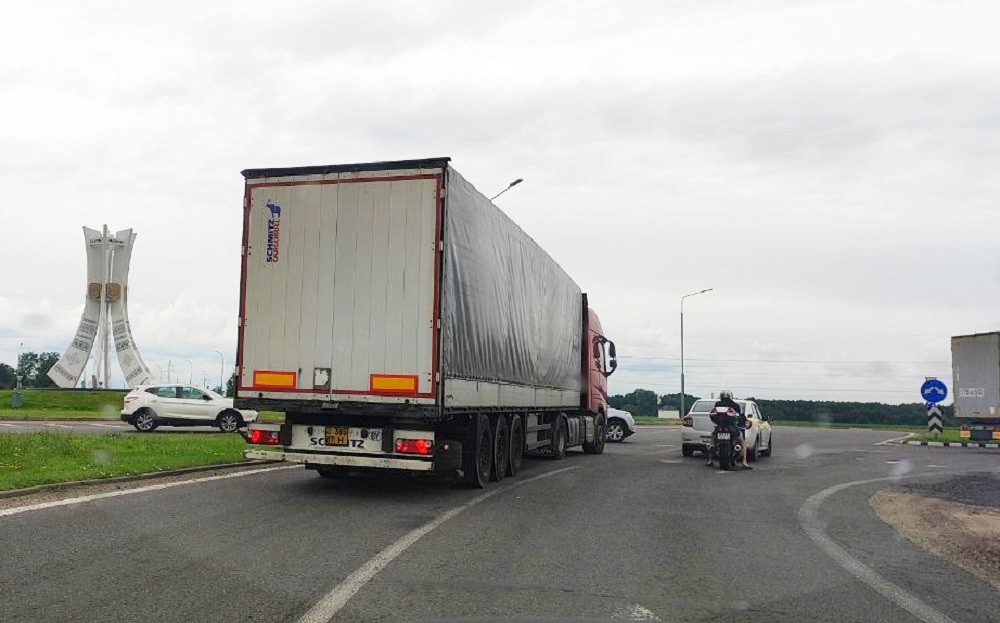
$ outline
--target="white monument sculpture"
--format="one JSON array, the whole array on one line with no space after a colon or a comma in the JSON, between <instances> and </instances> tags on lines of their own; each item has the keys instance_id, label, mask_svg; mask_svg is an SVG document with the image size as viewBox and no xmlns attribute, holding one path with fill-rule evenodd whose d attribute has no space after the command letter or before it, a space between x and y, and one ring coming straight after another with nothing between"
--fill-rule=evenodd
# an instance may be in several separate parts
<instances>
[{"instance_id":1,"label":"white monument sculpture","mask_svg":"<svg viewBox=\"0 0 1000 623\"><path fill-rule=\"evenodd\" d=\"M148 382L150 374L138 351L131 334L127 311L129 262L136 235L130 228L110 235L106 224L102 232L84 227L87 257L87 288L84 309L78 329L69 347L47 374L59 386L65 388L76 387L84 371L96 341L95 365L91 386L110 388L109 341L112 337L119 365L130 388Z\"/></svg>"}]
</instances>

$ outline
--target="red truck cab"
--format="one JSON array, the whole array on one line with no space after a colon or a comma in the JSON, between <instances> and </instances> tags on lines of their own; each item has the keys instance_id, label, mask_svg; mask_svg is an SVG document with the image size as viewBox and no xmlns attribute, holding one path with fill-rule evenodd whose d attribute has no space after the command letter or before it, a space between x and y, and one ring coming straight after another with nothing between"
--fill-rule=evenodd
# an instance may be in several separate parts
<instances>
[{"instance_id":1,"label":"red truck cab","mask_svg":"<svg viewBox=\"0 0 1000 623\"><path fill-rule=\"evenodd\" d=\"M613 373L617 366L615 344L604 336L601 324L597 315L594 311L585 305L584 334L584 352L583 371L585 383L585 388L583 394L583 408L585 412L607 414L608 393L607 388L607 377Z\"/></svg>"}]
</instances>

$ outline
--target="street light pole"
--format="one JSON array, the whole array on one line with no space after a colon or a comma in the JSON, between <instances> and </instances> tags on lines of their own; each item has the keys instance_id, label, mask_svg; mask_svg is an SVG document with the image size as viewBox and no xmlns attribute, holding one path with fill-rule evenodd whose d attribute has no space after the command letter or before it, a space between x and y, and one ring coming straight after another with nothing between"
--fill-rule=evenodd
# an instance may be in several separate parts
<instances>
[{"instance_id":1,"label":"street light pole","mask_svg":"<svg viewBox=\"0 0 1000 623\"><path fill-rule=\"evenodd\" d=\"M18 390L21 386L21 378L20 373L21 363L20 359L23 347L23 340L19 344L16 364L15 367L15 385Z\"/></svg>"},{"instance_id":2,"label":"street light pole","mask_svg":"<svg viewBox=\"0 0 1000 623\"><path fill-rule=\"evenodd\" d=\"M189 385L193 384L193 365L191 361L191 360L186 358L185 360L189 365Z\"/></svg>"},{"instance_id":3,"label":"street light pole","mask_svg":"<svg viewBox=\"0 0 1000 623\"><path fill-rule=\"evenodd\" d=\"M523 182L523 178L518 178L512 182L503 190L489 199L492 201L515 186Z\"/></svg>"},{"instance_id":4,"label":"street light pole","mask_svg":"<svg viewBox=\"0 0 1000 623\"><path fill-rule=\"evenodd\" d=\"M222 352L218 350L212 351L220 355L220 391L224 396L226 392L226 387L224 384L224 356Z\"/></svg>"},{"instance_id":5,"label":"street light pole","mask_svg":"<svg viewBox=\"0 0 1000 623\"><path fill-rule=\"evenodd\" d=\"M706 293L713 290L713 288L708 288L700 291L688 294L681 297L680 302L680 349L681 355L680 359L681 365L681 384L680 407L680 417L682 418L686 415L685 410L685 384L684 361L684 314L683 309L684 299L690 297Z\"/></svg>"}]
</instances>

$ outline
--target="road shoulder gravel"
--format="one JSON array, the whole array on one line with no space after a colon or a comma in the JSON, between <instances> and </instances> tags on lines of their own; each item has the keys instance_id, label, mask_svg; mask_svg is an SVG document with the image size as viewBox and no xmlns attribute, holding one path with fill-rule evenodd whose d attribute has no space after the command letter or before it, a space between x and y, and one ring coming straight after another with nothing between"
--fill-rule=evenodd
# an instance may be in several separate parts
<instances>
[{"instance_id":1,"label":"road shoulder gravel","mask_svg":"<svg viewBox=\"0 0 1000 623\"><path fill-rule=\"evenodd\" d=\"M911 541L928 551L974 574L1000 590L1000 507L966 503L900 491L878 491L868 501L878 516Z\"/></svg>"}]
</instances>

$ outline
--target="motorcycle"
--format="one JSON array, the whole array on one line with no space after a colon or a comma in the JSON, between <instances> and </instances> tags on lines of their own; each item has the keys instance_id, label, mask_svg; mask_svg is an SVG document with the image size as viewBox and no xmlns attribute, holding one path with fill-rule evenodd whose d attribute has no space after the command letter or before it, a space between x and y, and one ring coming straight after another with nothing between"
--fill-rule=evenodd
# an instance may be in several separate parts
<instances>
[{"instance_id":1,"label":"motorcycle","mask_svg":"<svg viewBox=\"0 0 1000 623\"><path fill-rule=\"evenodd\" d=\"M712 435L712 447L710 451L710 460L713 455L718 458L720 469L725 470L734 469L742 463L742 437L740 423L741 415L731 407L722 409L713 408L710 413L710 419L715 425Z\"/></svg>"}]
</instances>

